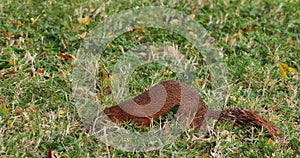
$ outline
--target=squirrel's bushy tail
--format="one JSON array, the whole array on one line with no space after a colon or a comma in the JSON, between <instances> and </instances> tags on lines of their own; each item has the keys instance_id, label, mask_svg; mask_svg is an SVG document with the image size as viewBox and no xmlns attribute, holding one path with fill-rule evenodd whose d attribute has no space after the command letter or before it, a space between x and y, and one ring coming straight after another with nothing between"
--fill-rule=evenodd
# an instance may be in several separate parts
<instances>
[{"instance_id":1,"label":"squirrel's bushy tail","mask_svg":"<svg viewBox=\"0 0 300 158\"><path fill-rule=\"evenodd\" d=\"M268 131L269 135L275 137L273 136L278 136L280 133L280 131L272 125L272 123L268 121L261 116L250 110L243 108L233 108L235 109L222 110L220 116L219 115L219 120L223 120L232 121L240 125L247 126L265 127Z\"/></svg>"}]
</instances>

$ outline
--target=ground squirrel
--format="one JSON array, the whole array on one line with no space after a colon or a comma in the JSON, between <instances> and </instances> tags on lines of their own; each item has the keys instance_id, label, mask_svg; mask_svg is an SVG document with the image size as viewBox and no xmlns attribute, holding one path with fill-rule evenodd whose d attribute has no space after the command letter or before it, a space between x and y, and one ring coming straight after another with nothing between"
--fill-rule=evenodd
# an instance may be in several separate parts
<instances>
[{"instance_id":1,"label":"ground squirrel","mask_svg":"<svg viewBox=\"0 0 300 158\"><path fill-rule=\"evenodd\" d=\"M250 110L243 108L237 108L226 110L210 110L203 101L199 95L196 90L185 84L181 82L177 81L168 80L168 81L161 82L155 85L148 90L132 99L123 102L119 104L105 109L104 112L112 121L116 122L133 121L140 125L145 126L149 126L152 119L155 120L162 116L166 115L173 107L177 105L181 106L182 100L181 101L183 88L185 94L183 95L187 95L185 99L191 101L197 101L198 105L198 110L190 125L196 129L199 129L203 122L206 116L207 117L218 120L225 120L232 121L240 125L249 126L264 127L268 130L268 134L273 137L279 135L280 131L272 125L272 123L268 121L261 116ZM159 109L159 111L155 111L149 112L149 110L154 109L150 107L155 105L151 105L151 95L158 97L163 94L167 94L161 98L165 97L163 104ZM130 104L134 102L143 108L136 108ZM126 112L122 106L131 110ZM147 112L147 116L139 115ZM152 104L156 104L154 101ZM132 115L133 113L138 115Z\"/></svg>"}]
</instances>

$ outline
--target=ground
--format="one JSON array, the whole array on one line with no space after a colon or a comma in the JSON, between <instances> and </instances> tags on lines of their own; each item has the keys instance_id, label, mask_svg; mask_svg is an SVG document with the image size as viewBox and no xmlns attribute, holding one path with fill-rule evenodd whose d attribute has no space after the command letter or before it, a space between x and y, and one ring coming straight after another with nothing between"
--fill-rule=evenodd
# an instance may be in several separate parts
<instances>
[{"instance_id":1,"label":"ground","mask_svg":"<svg viewBox=\"0 0 300 158\"><path fill-rule=\"evenodd\" d=\"M299 38L300 30L300 1L279 1L264 0L250 1L232 0L216 1L212 0L196 1L178 0L156 1L143 0L139 1L117 1L49 0L41 2L33 0L20 1L1 0L0 5L0 78L0 157L47 157L47 153L63 157L98 157L102 156L121 157L299 157L300 124L299 88L300 52ZM110 147L98 140L96 136L88 132L79 116L72 94L72 71L75 65L76 53L90 32L99 24L112 15L137 6L162 6L179 10L203 26L214 39L216 48L223 53L222 60L228 69L228 83L226 97L226 104L222 108L244 107L254 110L269 120L282 131L280 137L274 138L267 137L265 129L250 127L242 127L226 122L218 122L213 131L198 139L192 133L184 133L174 142L159 150L139 153L127 152ZM149 27L136 29L123 34L112 41L104 52L104 60L99 61L100 66L97 84L97 93L100 101L105 102L109 92L109 83L113 74L109 75L120 54L133 48L142 43L163 43L171 47L175 45L181 53L189 58L196 57L196 81L194 85L207 103L211 87L210 82L214 79L207 70L203 70L205 66L201 54L185 39L177 34L162 29ZM150 67L141 67L130 77L130 96L136 96L155 83L168 79L177 79L171 69L163 66L159 63L152 63ZM153 44L152 49L159 48Z\"/></svg>"}]
</instances>

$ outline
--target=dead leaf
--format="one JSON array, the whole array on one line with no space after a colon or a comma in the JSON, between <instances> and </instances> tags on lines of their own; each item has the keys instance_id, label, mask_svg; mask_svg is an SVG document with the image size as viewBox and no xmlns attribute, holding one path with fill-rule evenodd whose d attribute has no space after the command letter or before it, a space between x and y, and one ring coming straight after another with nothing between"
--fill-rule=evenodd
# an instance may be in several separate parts
<instances>
[{"instance_id":1,"label":"dead leaf","mask_svg":"<svg viewBox=\"0 0 300 158\"><path fill-rule=\"evenodd\" d=\"M288 68L288 65L283 63L279 63L280 66L285 70L289 69Z\"/></svg>"},{"instance_id":2,"label":"dead leaf","mask_svg":"<svg viewBox=\"0 0 300 158\"><path fill-rule=\"evenodd\" d=\"M275 57L273 56L268 56L266 57L272 60L275 61Z\"/></svg>"},{"instance_id":3,"label":"dead leaf","mask_svg":"<svg viewBox=\"0 0 300 158\"><path fill-rule=\"evenodd\" d=\"M298 71L294 68L288 66L287 64L279 62L278 64L280 76L284 78L285 79L289 78L288 77L286 73L286 71L288 71L292 73L294 73Z\"/></svg>"},{"instance_id":4,"label":"dead leaf","mask_svg":"<svg viewBox=\"0 0 300 158\"><path fill-rule=\"evenodd\" d=\"M53 5L54 1L55 0L49 0L49 5Z\"/></svg>"},{"instance_id":5,"label":"dead leaf","mask_svg":"<svg viewBox=\"0 0 300 158\"><path fill-rule=\"evenodd\" d=\"M102 86L104 87L108 87L110 84L110 75L108 71L106 70L104 66L101 66L100 72L102 73Z\"/></svg>"},{"instance_id":6,"label":"dead leaf","mask_svg":"<svg viewBox=\"0 0 300 158\"><path fill-rule=\"evenodd\" d=\"M30 118L27 112L23 112L22 115L23 113L23 122L26 123L30 121Z\"/></svg>"},{"instance_id":7,"label":"dead leaf","mask_svg":"<svg viewBox=\"0 0 300 158\"><path fill-rule=\"evenodd\" d=\"M17 22L14 22L10 21L6 23L12 25L19 27L23 25L21 21L19 19Z\"/></svg>"},{"instance_id":8,"label":"dead leaf","mask_svg":"<svg viewBox=\"0 0 300 158\"><path fill-rule=\"evenodd\" d=\"M34 18L30 18L31 22L34 23L35 21L35 19Z\"/></svg>"},{"instance_id":9,"label":"dead leaf","mask_svg":"<svg viewBox=\"0 0 300 158\"><path fill-rule=\"evenodd\" d=\"M10 66L14 65L14 60L12 59L9 60L9 65L12 65Z\"/></svg>"},{"instance_id":10,"label":"dead leaf","mask_svg":"<svg viewBox=\"0 0 300 158\"><path fill-rule=\"evenodd\" d=\"M73 27L74 30L79 30L77 31L81 30L85 30L85 27L83 25L79 24L74 24Z\"/></svg>"},{"instance_id":11,"label":"dead leaf","mask_svg":"<svg viewBox=\"0 0 300 158\"><path fill-rule=\"evenodd\" d=\"M40 74L44 74L44 69L42 68L38 68L36 72Z\"/></svg>"},{"instance_id":12,"label":"dead leaf","mask_svg":"<svg viewBox=\"0 0 300 158\"><path fill-rule=\"evenodd\" d=\"M17 73L19 71L10 71L6 72L2 72L4 73L0 74L0 78L1 78L8 75L13 75Z\"/></svg>"},{"instance_id":13,"label":"dead leaf","mask_svg":"<svg viewBox=\"0 0 300 158\"><path fill-rule=\"evenodd\" d=\"M242 35L240 31L239 31L233 35L230 39L228 43L228 44L232 45L235 44L237 39Z\"/></svg>"},{"instance_id":14,"label":"dead leaf","mask_svg":"<svg viewBox=\"0 0 300 158\"><path fill-rule=\"evenodd\" d=\"M110 88L111 87L105 87L103 91L104 94L107 95L111 94L112 92Z\"/></svg>"},{"instance_id":15,"label":"dead leaf","mask_svg":"<svg viewBox=\"0 0 300 158\"><path fill-rule=\"evenodd\" d=\"M133 32L140 32L146 30L146 27L137 27L139 28L135 28L134 27Z\"/></svg>"},{"instance_id":16,"label":"dead leaf","mask_svg":"<svg viewBox=\"0 0 300 158\"><path fill-rule=\"evenodd\" d=\"M17 116L22 114L23 110L20 106L17 106L15 109L15 113Z\"/></svg>"},{"instance_id":17,"label":"dead leaf","mask_svg":"<svg viewBox=\"0 0 300 158\"><path fill-rule=\"evenodd\" d=\"M90 25L91 21L91 18L88 16L84 17L77 18L77 19L80 24Z\"/></svg>"},{"instance_id":18,"label":"dead leaf","mask_svg":"<svg viewBox=\"0 0 300 158\"><path fill-rule=\"evenodd\" d=\"M205 155L205 158L209 158L209 154L207 152Z\"/></svg>"},{"instance_id":19,"label":"dead leaf","mask_svg":"<svg viewBox=\"0 0 300 158\"><path fill-rule=\"evenodd\" d=\"M195 19L196 15L195 14L191 14L186 17L191 20Z\"/></svg>"},{"instance_id":20,"label":"dead leaf","mask_svg":"<svg viewBox=\"0 0 300 158\"><path fill-rule=\"evenodd\" d=\"M290 67L289 66L287 70L292 73L296 72L298 71L294 68Z\"/></svg>"},{"instance_id":21,"label":"dead leaf","mask_svg":"<svg viewBox=\"0 0 300 158\"><path fill-rule=\"evenodd\" d=\"M4 102L2 102L1 105L1 110L6 114L8 114L10 109L11 108L8 108L6 107Z\"/></svg>"},{"instance_id":22,"label":"dead leaf","mask_svg":"<svg viewBox=\"0 0 300 158\"><path fill-rule=\"evenodd\" d=\"M197 37L197 34L193 33L195 32L189 31L189 35L196 37Z\"/></svg>"},{"instance_id":23,"label":"dead leaf","mask_svg":"<svg viewBox=\"0 0 300 158\"><path fill-rule=\"evenodd\" d=\"M235 102L237 99L235 96L230 96L229 98L233 101Z\"/></svg>"},{"instance_id":24,"label":"dead leaf","mask_svg":"<svg viewBox=\"0 0 300 158\"><path fill-rule=\"evenodd\" d=\"M33 77L35 76L35 73L32 71L31 72L30 70L29 75Z\"/></svg>"},{"instance_id":25,"label":"dead leaf","mask_svg":"<svg viewBox=\"0 0 300 158\"><path fill-rule=\"evenodd\" d=\"M207 141L211 140L211 137L207 137L204 135L198 137L194 135L191 140L192 141L199 141L197 140L203 141Z\"/></svg>"},{"instance_id":26,"label":"dead leaf","mask_svg":"<svg viewBox=\"0 0 300 158\"><path fill-rule=\"evenodd\" d=\"M286 79L288 78L286 73L282 65L280 63L278 64L279 68L280 76Z\"/></svg>"},{"instance_id":27,"label":"dead leaf","mask_svg":"<svg viewBox=\"0 0 300 158\"><path fill-rule=\"evenodd\" d=\"M18 27L19 27L23 25L21 21L19 20L14 24Z\"/></svg>"},{"instance_id":28,"label":"dead leaf","mask_svg":"<svg viewBox=\"0 0 300 158\"><path fill-rule=\"evenodd\" d=\"M267 141L267 145L269 145L274 146L275 144L275 143L271 138Z\"/></svg>"},{"instance_id":29,"label":"dead leaf","mask_svg":"<svg viewBox=\"0 0 300 158\"><path fill-rule=\"evenodd\" d=\"M74 55L62 53L60 51L59 56L60 60L66 61L71 60L75 60L76 59Z\"/></svg>"},{"instance_id":30,"label":"dead leaf","mask_svg":"<svg viewBox=\"0 0 300 158\"><path fill-rule=\"evenodd\" d=\"M5 38L10 39L15 37L15 35L11 32L5 32L7 33L3 33Z\"/></svg>"},{"instance_id":31,"label":"dead leaf","mask_svg":"<svg viewBox=\"0 0 300 158\"><path fill-rule=\"evenodd\" d=\"M13 122L13 120L12 119L8 119L7 122L7 124L11 125Z\"/></svg>"},{"instance_id":32,"label":"dead leaf","mask_svg":"<svg viewBox=\"0 0 300 158\"><path fill-rule=\"evenodd\" d=\"M177 19L172 19L170 22L170 24L175 25L179 25L183 22L181 20Z\"/></svg>"},{"instance_id":33,"label":"dead leaf","mask_svg":"<svg viewBox=\"0 0 300 158\"><path fill-rule=\"evenodd\" d=\"M200 79L196 81L201 85L203 85L204 81L205 80Z\"/></svg>"},{"instance_id":34,"label":"dead leaf","mask_svg":"<svg viewBox=\"0 0 300 158\"><path fill-rule=\"evenodd\" d=\"M104 99L104 95L102 93L98 93L97 95L98 99L101 99L99 100Z\"/></svg>"},{"instance_id":35,"label":"dead leaf","mask_svg":"<svg viewBox=\"0 0 300 158\"><path fill-rule=\"evenodd\" d=\"M28 127L24 127L23 130L25 132L30 132L32 130Z\"/></svg>"},{"instance_id":36,"label":"dead leaf","mask_svg":"<svg viewBox=\"0 0 300 158\"><path fill-rule=\"evenodd\" d=\"M78 35L77 36L81 38L85 38L88 34L88 32L84 32Z\"/></svg>"},{"instance_id":37,"label":"dead leaf","mask_svg":"<svg viewBox=\"0 0 300 158\"><path fill-rule=\"evenodd\" d=\"M65 112L64 110L59 110L57 113L58 116L62 116Z\"/></svg>"},{"instance_id":38,"label":"dead leaf","mask_svg":"<svg viewBox=\"0 0 300 158\"><path fill-rule=\"evenodd\" d=\"M152 46L149 46L151 51L153 52L157 52L157 47L154 46L154 45L150 45Z\"/></svg>"},{"instance_id":39,"label":"dead leaf","mask_svg":"<svg viewBox=\"0 0 300 158\"><path fill-rule=\"evenodd\" d=\"M35 112L39 109L35 106L31 106L25 109L27 110L24 111L31 113L31 112Z\"/></svg>"},{"instance_id":40,"label":"dead leaf","mask_svg":"<svg viewBox=\"0 0 300 158\"><path fill-rule=\"evenodd\" d=\"M249 31L253 28L246 27L242 27L244 28L240 28L240 30L245 31Z\"/></svg>"},{"instance_id":41,"label":"dead leaf","mask_svg":"<svg viewBox=\"0 0 300 158\"><path fill-rule=\"evenodd\" d=\"M15 46L17 46L21 43L20 40L15 40L13 44Z\"/></svg>"}]
</instances>

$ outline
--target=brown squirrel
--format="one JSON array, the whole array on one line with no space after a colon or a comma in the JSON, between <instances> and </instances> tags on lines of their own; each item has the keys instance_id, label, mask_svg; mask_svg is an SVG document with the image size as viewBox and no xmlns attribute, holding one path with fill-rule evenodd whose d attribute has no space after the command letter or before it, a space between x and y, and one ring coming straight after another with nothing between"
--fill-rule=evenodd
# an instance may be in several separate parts
<instances>
[{"instance_id":1,"label":"brown squirrel","mask_svg":"<svg viewBox=\"0 0 300 158\"><path fill-rule=\"evenodd\" d=\"M139 95L132 99L123 102L117 105L107 108L103 112L114 122L133 121L142 126L148 126L151 124L151 120L156 120L161 116L165 116L174 107L178 105L183 106L190 108L191 106L183 104L196 103L197 103L197 109L196 114L194 118L191 122L191 126L197 129L201 129L201 126L204 122L205 118L208 118L218 120L227 120L232 121L240 125L247 126L265 127L267 130L269 135L273 137L278 136L280 131L272 125L272 123L268 121L261 116L250 110L243 108L237 108L226 110L210 110L203 101L195 89L192 88L183 83L176 81L169 80L167 81L161 82L152 87L147 91ZM157 102L153 101L153 98L160 101ZM163 103L163 105L158 106L159 102ZM132 105L133 104L139 105L139 107ZM154 110L159 109L158 112Z\"/></svg>"}]
</instances>

